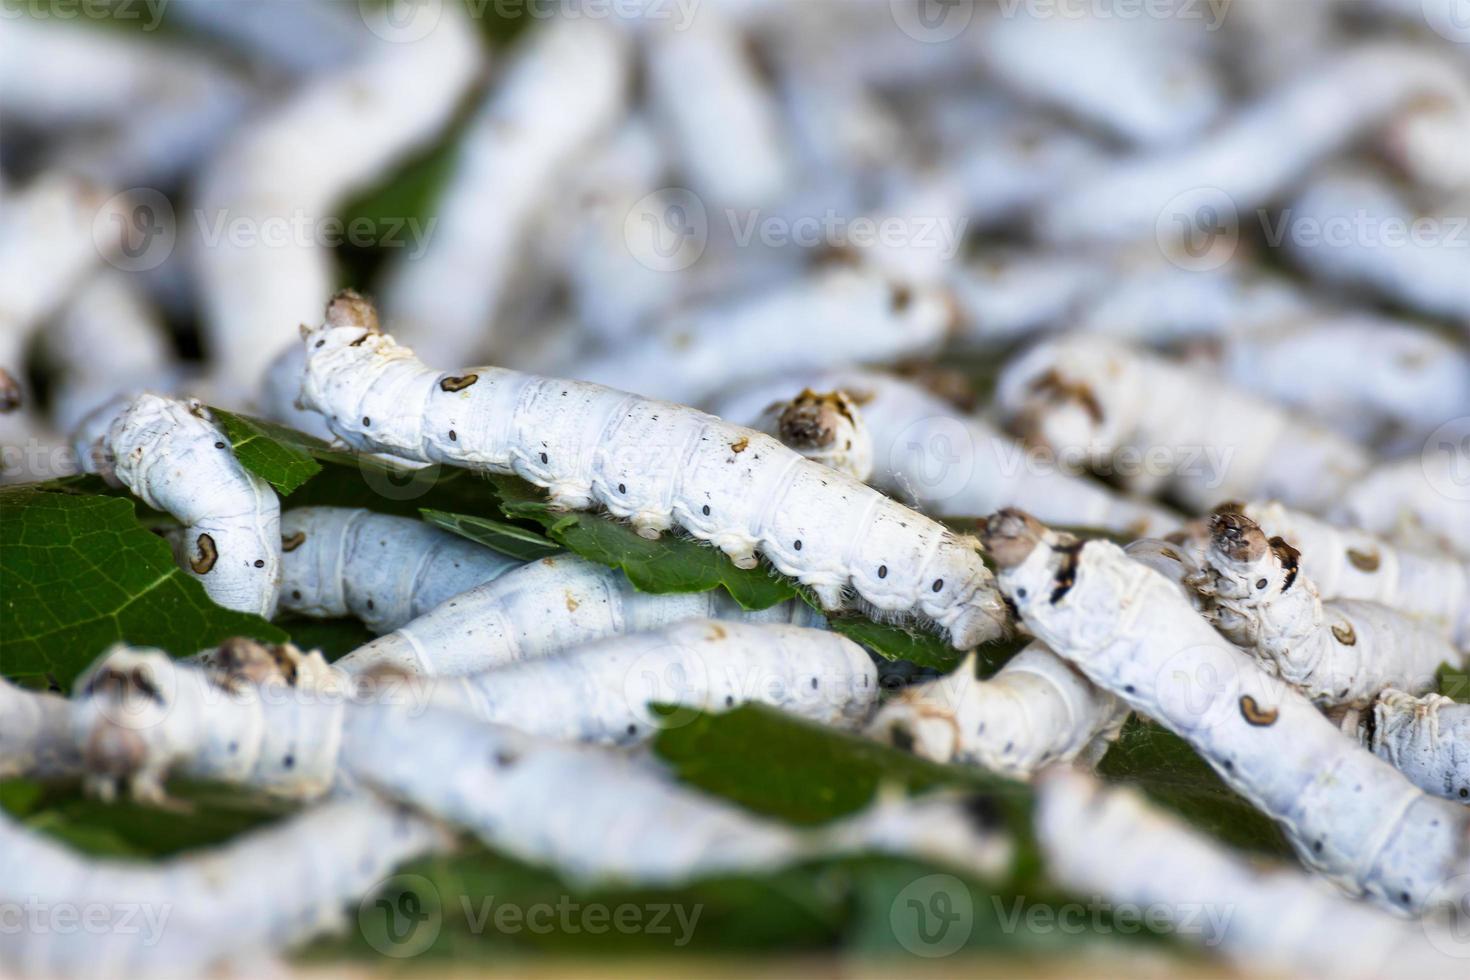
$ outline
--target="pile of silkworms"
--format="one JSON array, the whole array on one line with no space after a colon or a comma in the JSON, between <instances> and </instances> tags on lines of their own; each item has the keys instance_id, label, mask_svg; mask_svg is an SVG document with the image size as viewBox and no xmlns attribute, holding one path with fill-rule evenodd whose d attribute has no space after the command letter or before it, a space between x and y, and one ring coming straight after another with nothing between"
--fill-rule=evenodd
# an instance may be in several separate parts
<instances>
[{"instance_id":1,"label":"pile of silkworms","mask_svg":"<svg viewBox=\"0 0 1470 980\"><path fill-rule=\"evenodd\" d=\"M985 882L1003 880L1023 847L1036 846L1049 888L1165 910L1165 933L1200 906L1231 913L1207 951L1249 971L1314 976L1465 976L1470 949L1470 388L1470 29L1454 0L797 3L793 0L486 5L458 0L174 0L158 22L147 5L97 6L112 30L40 9L0 19L0 482L101 486L152 510L180 569L219 607L279 621L355 618L376 638L340 656L237 637L209 650L156 650L123 642L63 653L92 662L68 694L0 670L0 779L79 785L85 793L170 807L172 780L203 781L291 805L293 814L219 845L153 862L97 858L0 809L0 909L90 904L173 907L166 930L0 928L0 974L144 976L247 968L320 937L399 868L473 840L579 887L667 887L853 855L899 855ZM235 451L219 410L269 420L386 467L524 481L555 511L622 523L651 544L698 542L715 561L789 580L803 595L755 611L725 591L641 592L623 570L568 551L528 562L384 506L295 505ZM684 782L650 744L669 725L655 701L699 717L759 704L935 772L998 774L1034 803L1021 830L957 792L877 793L866 809L817 827L788 823ZM1297 857L1267 867L1097 768L1132 717L1178 736L1244 804L1273 821ZM949 673L897 667L833 623L862 619L936 637L960 658ZM982 672L978 661L1014 639L1018 653Z\"/></svg>"}]
</instances>

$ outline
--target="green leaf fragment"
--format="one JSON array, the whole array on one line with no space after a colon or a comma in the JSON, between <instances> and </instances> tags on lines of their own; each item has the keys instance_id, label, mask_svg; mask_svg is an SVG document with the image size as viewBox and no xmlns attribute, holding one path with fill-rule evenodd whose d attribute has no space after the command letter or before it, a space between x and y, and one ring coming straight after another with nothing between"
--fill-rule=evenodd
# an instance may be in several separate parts
<instances>
[{"instance_id":1,"label":"green leaf fragment","mask_svg":"<svg viewBox=\"0 0 1470 980\"><path fill-rule=\"evenodd\" d=\"M327 444L311 436L269 421L211 408L211 413L230 441L236 459L249 471L269 483L282 495L288 495L321 471L321 466L313 457L314 452L328 450Z\"/></svg>"},{"instance_id":2,"label":"green leaf fragment","mask_svg":"<svg viewBox=\"0 0 1470 980\"><path fill-rule=\"evenodd\" d=\"M471 515L451 513L429 508L420 508L420 514L425 522L456 534L504 554L527 561L533 561L562 551L557 544L545 536L518 526L495 520Z\"/></svg>"}]
</instances>

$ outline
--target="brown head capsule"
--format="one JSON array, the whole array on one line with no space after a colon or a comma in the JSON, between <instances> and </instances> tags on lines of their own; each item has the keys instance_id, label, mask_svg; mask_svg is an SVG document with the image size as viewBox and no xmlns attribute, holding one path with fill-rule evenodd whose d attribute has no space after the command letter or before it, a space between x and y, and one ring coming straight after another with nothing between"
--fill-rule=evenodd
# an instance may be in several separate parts
<instances>
[{"instance_id":1,"label":"brown head capsule","mask_svg":"<svg viewBox=\"0 0 1470 980\"><path fill-rule=\"evenodd\" d=\"M328 327L364 327L371 333L381 333L377 311L372 302L354 290L345 288L333 296L326 309L325 320Z\"/></svg>"},{"instance_id":2,"label":"brown head capsule","mask_svg":"<svg viewBox=\"0 0 1470 980\"><path fill-rule=\"evenodd\" d=\"M1256 562L1265 555L1269 545L1265 533L1251 520L1241 513L1229 511L1215 514L1210 520L1212 545L1232 561L1244 563Z\"/></svg>"},{"instance_id":3,"label":"brown head capsule","mask_svg":"<svg viewBox=\"0 0 1470 980\"><path fill-rule=\"evenodd\" d=\"M1104 419L1104 412L1101 404L1091 386L1085 382L1068 379L1055 369L1050 369L1035 379L1030 386L1033 392L1056 404L1075 402L1083 408L1095 424L1100 424Z\"/></svg>"},{"instance_id":4,"label":"brown head capsule","mask_svg":"<svg viewBox=\"0 0 1470 980\"><path fill-rule=\"evenodd\" d=\"M799 450L817 450L831 448L837 439L842 420L855 423L853 408L846 395L840 391L821 394L805 389L783 409L778 419L778 433L784 443Z\"/></svg>"},{"instance_id":5,"label":"brown head capsule","mask_svg":"<svg viewBox=\"0 0 1470 980\"><path fill-rule=\"evenodd\" d=\"M1005 569L1021 565L1042 540L1046 529L1041 523L1024 511L1014 508L1006 508L985 519L980 530L981 544L1000 568Z\"/></svg>"}]
</instances>

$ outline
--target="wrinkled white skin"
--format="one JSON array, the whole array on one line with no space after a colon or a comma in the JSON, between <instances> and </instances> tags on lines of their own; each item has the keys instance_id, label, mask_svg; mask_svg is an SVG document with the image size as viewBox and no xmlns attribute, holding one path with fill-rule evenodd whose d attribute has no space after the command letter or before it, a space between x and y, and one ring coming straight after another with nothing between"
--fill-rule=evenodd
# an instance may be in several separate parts
<instances>
[{"instance_id":1,"label":"wrinkled white skin","mask_svg":"<svg viewBox=\"0 0 1470 980\"><path fill-rule=\"evenodd\" d=\"M1134 241L1166 229L1179 235L1184 246L1192 247L1225 217L1219 210L1229 201L1243 222L1318 162L1390 118L1404 106L1424 96L1462 99L1467 89L1461 65L1417 45L1372 42L1332 54L1329 60L1300 67L1300 74L1236 113L1203 138L1147 155L1124 157L1047 200L1036 212L1036 227L1043 238L1058 243ZM1199 210L1205 204L1214 205L1215 215Z\"/></svg>"},{"instance_id":2,"label":"wrinkled white skin","mask_svg":"<svg viewBox=\"0 0 1470 980\"><path fill-rule=\"evenodd\" d=\"M454 168L439 195L434 229L421 256L399 255L388 268L380 287L387 320L431 365L460 364L494 345L497 309L513 283L520 251L539 207L555 191L560 171L600 134L612 126L625 105L630 55L628 39L604 22L586 17L535 23L521 42L515 58L490 88L487 97L459 141Z\"/></svg>"},{"instance_id":3,"label":"wrinkled white skin","mask_svg":"<svg viewBox=\"0 0 1470 980\"><path fill-rule=\"evenodd\" d=\"M803 389L844 391L857 405L856 411L872 440L874 468L868 483L897 499L911 500L924 512L953 517L972 517L1008 506L1026 506L1046 520L1078 526L1102 528L1130 535L1163 535L1178 526L1179 518L1164 508L1144 500L1130 498L1088 478L1068 473L1048 462L1035 460L1022 446L978 417L967 414L915 383L879 372L847 369L834 371L788 373L740 388L712 404L714 413L738 423L760 419L765 407Z\"/></svg>"},{"instance_id":4,"label":"wrinkled white skin","mask_svg":"<svg viewBox=\"0 0 1470 980\"><path fill-rule=\"evenodd\" d=\"M1470 802L1470 704L1459 703L1435 692L1418 698L1401 690L1384 690L1366 714L1344 718L1344 729L1375 754L1391 763L1416 785L1428 793L1464 803Z\"/></svg>"},{"instance_id":5,"label":"wrinkled white skin","mask_svg":"<svg viewBox=\"0 0 1470 980\"><path fill-rule=\"evenodd\" d=\"M1470 263L1470 236L1464 232L1465 212L1428 214L1406 199L1393 185L1370 172L1339 171L1324 175L1306 186L1285 212L1290 222L1285 243L1295 262L1314 278L1331 287L1367 291L1427 315L1445 318L1470 329L1470 278L1464 274ZM1398 238L1389 237L1389 228L1401 228Z\"/></svg>"},{"instance_id":6,"label":"wrinkled white skin","mask_svg":"<svg viewBox=\"0 0 1470 980\"><path fill-rule=\"evenodd\" d=\"M873 444L872 435L858 406L845 392L838 390L821 393L806 388L792 398L770 402L758 417L747 419L736 416L737 420L776 438L805 457L863 482L869 482L873 469Z\"/></svg>"},{"instance_id":7,"label":"wrinkled white skin","mask_svg":"<svg viewBox=\"0 0 1470 980\"><path fill-rule=\"evenodd\" d=\"M1394 687L1416 695L1436 690L1439 665L1462 660L1441 623L1423 620L1376 603L1344 599L1324 605L1312 579L1301 567L1295 552L1273 548L1260 528L1242 514L1222 514L1213 519L1215 531L1203 555L1204 569L1189 580L1205 599L1205 614L1226 637L1258 656L1265 671L1281 677L1322 707L1365 707L1385 688Z\"/></svg>"},{"instance_id":8,"label":"wrinkled white skin","mask_svg":"<svg viewBox=\"0 0 1470 980\"><path fill-rule=\"evenodd\" d=\"M1411 615L1436 621L1451 631L1455 644L1462 649L1470 648L1470 564L1463 560L1400 548L1368 532L1334 524L1291 509L1275 501L1246 503L1241 512L1256 522L1268 537L1281 537L1301 552L1300 564L1324 600L1350 599L1378 603Z\"/></svg>"},{"instance_id":9,"label":"wrinkled white skin","mask_svg":"<svg viewBox=\"0 0 1470 980\"><path fill-rule=\"evenodd\" d=\"M1026 100L1047 103L1133 143L1148 146L1169 146L1194 136L1214 119L1226 102L1224 90L1208 59L1192 48L1188 24L1166 18L1133 20L1101 16L1033 16L1023 11L1017 16L994 16L976 27L980 62L988 73ZM1067 71L1054 70L1058 64L1066 64Z\"/></svg>"},{"instance_id":10,"label":"wrinkled white skin","mask_svg":"<svg viewBox=\"0 0 1470 980\"><path fill-rule=\"evenodd\" d=\"M647 705L661 703L681 705L675 724L698 713L726 711L742 703L763 703L821 724L853 729L867 718L879 694L878 676L872 660L860 646L834 632L783 625L692 620L654 631L615 636L543 657L436 684L436 703L461 705L475 717L547 738L604 744L639 744L665 727Z\"/></svg>"},{"instance_id":11,"label":"wrinkled white skin","mask_svg":"<svg viewBox=\"0 0 1470 980\"><path fill-rule=\"evenodd\" d=\"M48 357L58 370L49 408L57 431L71 434L85 416L123 392L170 387L179 374L174 351L163 323L134 279L123 273L108 269L95 275L77 291L41 337Z\"/></svg>"},{"instance_id":12,"label":"wrinkled white skin","mask_svg":"<svg viewBox=\"0 0 1470 980\"><path fill-rule=\"evenodd\" d=\"M1420 924L1411 924L1334 893L1293 867L1263 868L1202 835L1178 819L1153 806L1136 790L1110 787L1078 771L1053 766L1039 781L1035 828L1049 874L1074 893L1092 895L1112 903L1156 910L1171 923L1165 930L1219 952L1251 974L1360 978L1364 980L1386 976L1453 977L1463 975L1463 960L1433 947Z\"/></svg>"},{"instance_id":13,"label":"wrinkled white skin","mask_svg":"<svg viewBox=\"0 0 1470 980\"><path fill-rule=\"evenodd\" d=\"M657 630L688 619L712 619L740 623L769 623L821 627L825 619L802 600L789 600L760 611L744 611L722 588L696 593L653 594L637 590L622 571L572 555L559 555L537 561L504 574L496 580L451 598L412 621L356 649L334 665L355 675L382 667L420 676L455 676L476 673L578 647L613 636Z\"/></svg>"},{"instance_id":14,"label":"wrinkled white skin","mask_svg":"<svg viewBox=\"0 0 1470 980\"><path fill-rule=\"evenodd\" d=\"M1358 527L1408 548L1470 560L1470 521L1465 521L1466 502L1459 497L1442 491L1441 487L1461 487L1470 458L1462 441L1426 444L1424 451L1405 459L1380 464L1349 486L1325 515L1335 523Z\"/></svg>"},{"instance_id":15,"label":"wrinkled white skin","mask_svg":"<svg viewBox=\"0 0 1470 980\"><path fill-rule=\"evenodd\" d=\"M1388 764L1352 744L1305 697L1268 676L1194 611L1175 585L1104 540L1084 542L1075 556L1057 548L1067 541L1037 541L1041 529L1028 529L1013 511L990 517L985 543L1002 567L998 580L1027 628L1094 682L1189 741L1226 782L1281 825L1304 862L1354 893L1363 893L1399 913L1421 914L1470 899L1470 810L1423 794Z\"/></svg>"},{"instance_id":16,"label":"wrinkled white skin","mask_svg":"<svg viewBox=\"0 0 1470 980\"><path fill-rule=\"evenodd\" d=\"M729 207L747 209L771 206L791 190L794 177L775 100L760 78L744 46L740 31L714 7L703 6L689 25L676 25L670 21L650 23L646 32L644 54L649 98L654 113L669 134L670 147L692 187L711 210ZM698 85L689 84L694 77L701 79Z\"/></svg>"},{"instance_id":17,"label":"wrinkled white skin","mask_svg":"<svg viewBox=\"0 0 1470 980\"><path fill-rule=\"evenodd\" d=\"M151 508L169 513L183 525L184 553L179 557L186 570L202 583L208 596L218 605L270 618L276 609L281 580L280 504L271 486L247 470L235 459L228 440L199 402L146 393L137 396L116 416L99 445L82 457L83 466L96 465L100 452L105 474L125 486Z\"/></svg>"},{"instance_id":18,"label":"wrinkled white skin","mask_svg":"<svg viewBox=\"0 0 1470 980\"><path fill-rule=\"evenodd\" d=\"M281 519L283 577L280 610L320 618L354 616L376 634L396 629L454 596L492 580L524 563L414 518L390 516L356 508L305 507L286 510Z\"/></svg>"},{"instance_id":19,"label":"wrinkled white skin","mask_svg":"<svg viewBox=\"0 0 1470 980\"><path fill-rule=\"evenodd\" d=\"M59 778L80 773L81 758L70 738L70 706L64 698L50 693L27 690L0 678L0 779L16 777Z\"/></svg>"},{"instance_id":20,"label":"wrinkled white skin","mask_svg":"<svg viewBox=\"0 0 1470 980\"><path fill-rule=\"evenodd\" d=\"M672 311L645 336L622 344L617 350L565 366L565 373L580 380L616 386L645 395L686 404L699 404L719 391L783 370L825 368L847 363L881 363L937 351L954 317L945 290L899 284L873 271L837 266L743 298L721 300L703 308Z\"/></svg>"},{"instance_id":21,"label":"wrinkled white skin","mask_svg":"<svg viewBox=\"0 0 1470 980\"><path fill-rule=\"evenodd\" d=\"M106 929L89 917L87 928L8 928L0 933L0 967L10 976L63 977L196 977L232 968L258 972L262 953L280 951L344 926L344 909L352 908L398 866L424 854L449 847L447 836L428 820L370 796L326 803L214 848L149 863L99 858L78 853L0 813L0 904L19 911L30 903L44 909L109 910Z\"/></svg>"},{"instance_id":22,"label":"wrinkled white skin","mask_svg":"<svg viewBox=\"0 0 1470 980\"><path fill-rule=\"evenodd\" d=\"M1124 483L1143 491L1169 489L1196 510L1206 511L1222 498L1276 496L1291 505L1318 512L1336 504L1352 481L1369 469L1370 459L1360 447L1275 405L1226 384L1206 372L1191 369L1103 337L1073 336L1043 343L1009 364L999 380L996 403L1012 428L1070 461L1084 461L1102 473L1115 470Z\"/></svg>"},{"instance_id":23,"label":"wrinkled white skin","mask_svg":"<svg viewBox=\"0 0 1470 980\"><path fill-rule=\"evenodd\" d=\"M975 544L853 480L803 458L769 437L697 411L586 383L531 376L490 366L443 375L424 366L412 352L371 328L372 311L360 297L343 293L328 308L327 322L306 336L307 364L301 400L327 417L334 434L355 449L518 476L548 490L551 505L575 511L601 506L648 538L677 527L721 549L740 567L754 567L762 555L777 570L811 587L827 610L844 606L850 589L864 605L886 616L915 616L942 629L956 648L968 649L1004 633L1005 610Z\"/></svg>"},{"instance_id":24,"label":"wrinkled white skin","mask_svg":"<svg viewBox=\"0 0 1470 980\"><path fill-rule=\"evenodd\" d=\"M431 31L414 41L373 39L358 60L309 82L270 111L234 132L197 179L193 202L197 220L189 222L189 256L199 278L205 346L215 370L213 384L226 403L244 403L255 396L270 360L297 336L298 326L316 320L323 300L337 284L330 251L319 239L320 225L346 197L378 180L395 164L439 135L483 64L478 33L457 4L447 4ZM256 235L232 234L232 227L254 226ZM412 248L411 228L396 231Z\"/></svg>"},{"instance_id":25,"label":"wrinkled white skin","mask_svg":"<svg viewBox=\"0 0 1470 980\"><path fill-rule=\"evenodd\" d=\"M309 800L333 788L369 788L476 833L492 847L578 882L667 884L722 872L755 873L829 853L874 849L948 861L974 874L997 874L1009 861L1011 844L994 830L976 825L958 801L945 798L880 804L847 821L808 832L769 822L725 802L690 791L656 768L615 751L544 740L446 708L408 702L401 687L384 686L377 697L350 698L276 680L264 686L223 678L156 652L115 648L80 681L75 735L101 779L130 779L136 794L155 795L169 770Z\"/></svg>"}]
</instances>

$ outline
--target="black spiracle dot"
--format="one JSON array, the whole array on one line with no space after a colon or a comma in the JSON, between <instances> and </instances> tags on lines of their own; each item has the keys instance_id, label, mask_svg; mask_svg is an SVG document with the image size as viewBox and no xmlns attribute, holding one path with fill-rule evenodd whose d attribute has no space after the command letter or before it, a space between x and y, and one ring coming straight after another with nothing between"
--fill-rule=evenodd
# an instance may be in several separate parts
<instances>
[{"instance_id":1,"label":"black spiracle dot","mask_svg":"<svg viewBox=\"0 0 1470 980\"><path fill-rule=\"evenodd\" d=\"M282 758L282 763L284 768L289 769L293 768L295 763L294 755L288 754Z\"/></svg>"},{"instance_id":2,"label":"black spiracle dot","mask_svg":"<svg viewBox=\"0 0 1470 980\"><path fill-rule=\"evenodd\" d=\"M452 429L448 431L448 438L452 441L457 441L457 435L456 431Z\"/></svg>"},{"instance_id":3,"label":"black spiracle dot","mask_svg":"<svg viewBox=\"0 0 1470 980\"><path fill-rule=\"evenodd\" d=\"M618 490L620 494L626 494L626 487L624 483L619 483Z\"/></svg>"},{"instance_id":4,"label":"black spiracle dot","mask_svg":"<svg viewBox=\"0 0 1470 980\"><path fill-rule=\"evenodd\" d=\"M222 449L226 448L226 443L222 441L216 441L214 444L214 448L218 449Z\"/></svg>"},{"instance_id":5,"label":"black spiracle dot","mask_svg":"<svg viewBox=\"0 0 1470 980\"><path fill-rule=\"evenodd\" d=\"M884 565L880 565L877 571L877 574L880 579L886 578L888 571L886 564Z\"/></svg>"},{"instance_id":6,"label":"black spiracle dot","mask_svg":"<svg viewBox=\"0 0 1470 980\"><path fill-rule=\"evenodd\" d=\"M549 462L548 453L543 452L538 455L542 464L546 464Z\"/></svg>"},{"instance_id":7,"label":"black spiracle dot","mask_svg":"<svg viewBox=\"0 0 1470 980\"><path fill-rule=\"evenodd\" d=\"M362 421L362 425L366 427L371 426L371 421L369 416L363 416Z\"/></svg>"},{"instance_id":8,"label":"black spiracle dot","mask_svg":"<svg viewBox=\"0 0 1470 980\"><path fill-rule=\"evenodd\" d=\"M814 691L819 687L819 682L817 677L813 677L811 680L811 687Z\"/></svg>"},{"instance_id":9,"label":"black spiracle dot","mask_svg":"<svg viewBox=\"0 0 1470 980\"><path fill-rule=\"evenodd\" d=\"M933 592L937 593L941 591L945 581L941 578L935 580L931 588Z\"/></svg>"},{"instance_id":10,"label":"black spiracle dot","mask_svg":"<svg viewBox=\"0 0 1470 980\"><path fill-rule=\"evenodd\" d=\"M302 594L300 590L293 590L292 595L293 599L299 600L302 598Z\"/></svg>"},{"instance_id":11,"label":"black spiracle dot","mask_svg":"<svg viewBox=\"0 0 1470 980\"><path fill-rule=\"evenodd\" d=\"M704 516L709 516L711 512L710 506L706 504L702 508L702 512Z\"/></svg>"},{"instance_id":12,"label":"black spiracle dot","mask_svg":"<svg viewBox=\"0 0 1470 980\"><path fill-rule=\"evenodd\" d=\"M629 724L627 727L627 734L631 736L636 734L637 730L636 724Z\"/></svg>"},{"instance_id":13,"label":"black spiracle dot","mask_svg":"<svg viewBox=\"0 0 1470 980\"><path fill-rule=\"evenodd\" d=\"M1257 580L1256 587L1258 590L1262 590L1266 588L1268 584L1268 580L1264 577Z\"/></svg>"},{"instance_id":14,"label":"black spiracle dot","mask_svg":"<svg viewBox=\"0 0 1470 980\"><path fill-rule=\"evenodd\" d=\"M732 695L727 695L725 698L725 705L728 707L733 706L734 702L734 699Z\"/></svg>"},{"instance_id":15,"label":"black spiracle dot","mask_svg":"<svg viewBox=\"0 0 1470 980\"><path fill-rule=\"evenodd\" d=\"M1461 788L1457 794L1462 798L1470 798L1470 788Z\"/></svg>"},{"instance_id":16,"label":"black spiracle dot","mask_svg":"<svg viewBox=\"0 0 1470 980\"><path fill-rule=\"evenodd\" d=\"M794 548L797 552L802 550L802 540L798 539L794 541Z\"/></svg>"},{"instance_id":17,"label":"black spiracle dot","mask_svg":"<svg viewBox=\"0 0 1470 980\"><path fill-rule=\"evenodd\" d=\"M1016 596L1023 599L1027 597L1027 590L1023 587L1018 587L1016 590Z\"/></svg>"},{"instance_id":18,"label":"black spiracle dot","mask_svg":"<svg viewBox=\"0 0 1470 980\"><path fill-rule=\"evenodd\" d=\"M258 559L253 562L255 568L263 568L265 565L265 561L262 559Z\"/></svg>"},{"instance_id":19,"label":"black spiracle dot","mask_svg":"<svg viewBox=\"0 0 1470 980\"><path fill-rule=\"evenodd\" d=\"M375 607L375 603L373 599L369 598L366 603L366 605L369 610L373 610Z\"/></svg>"}]
</instances>

